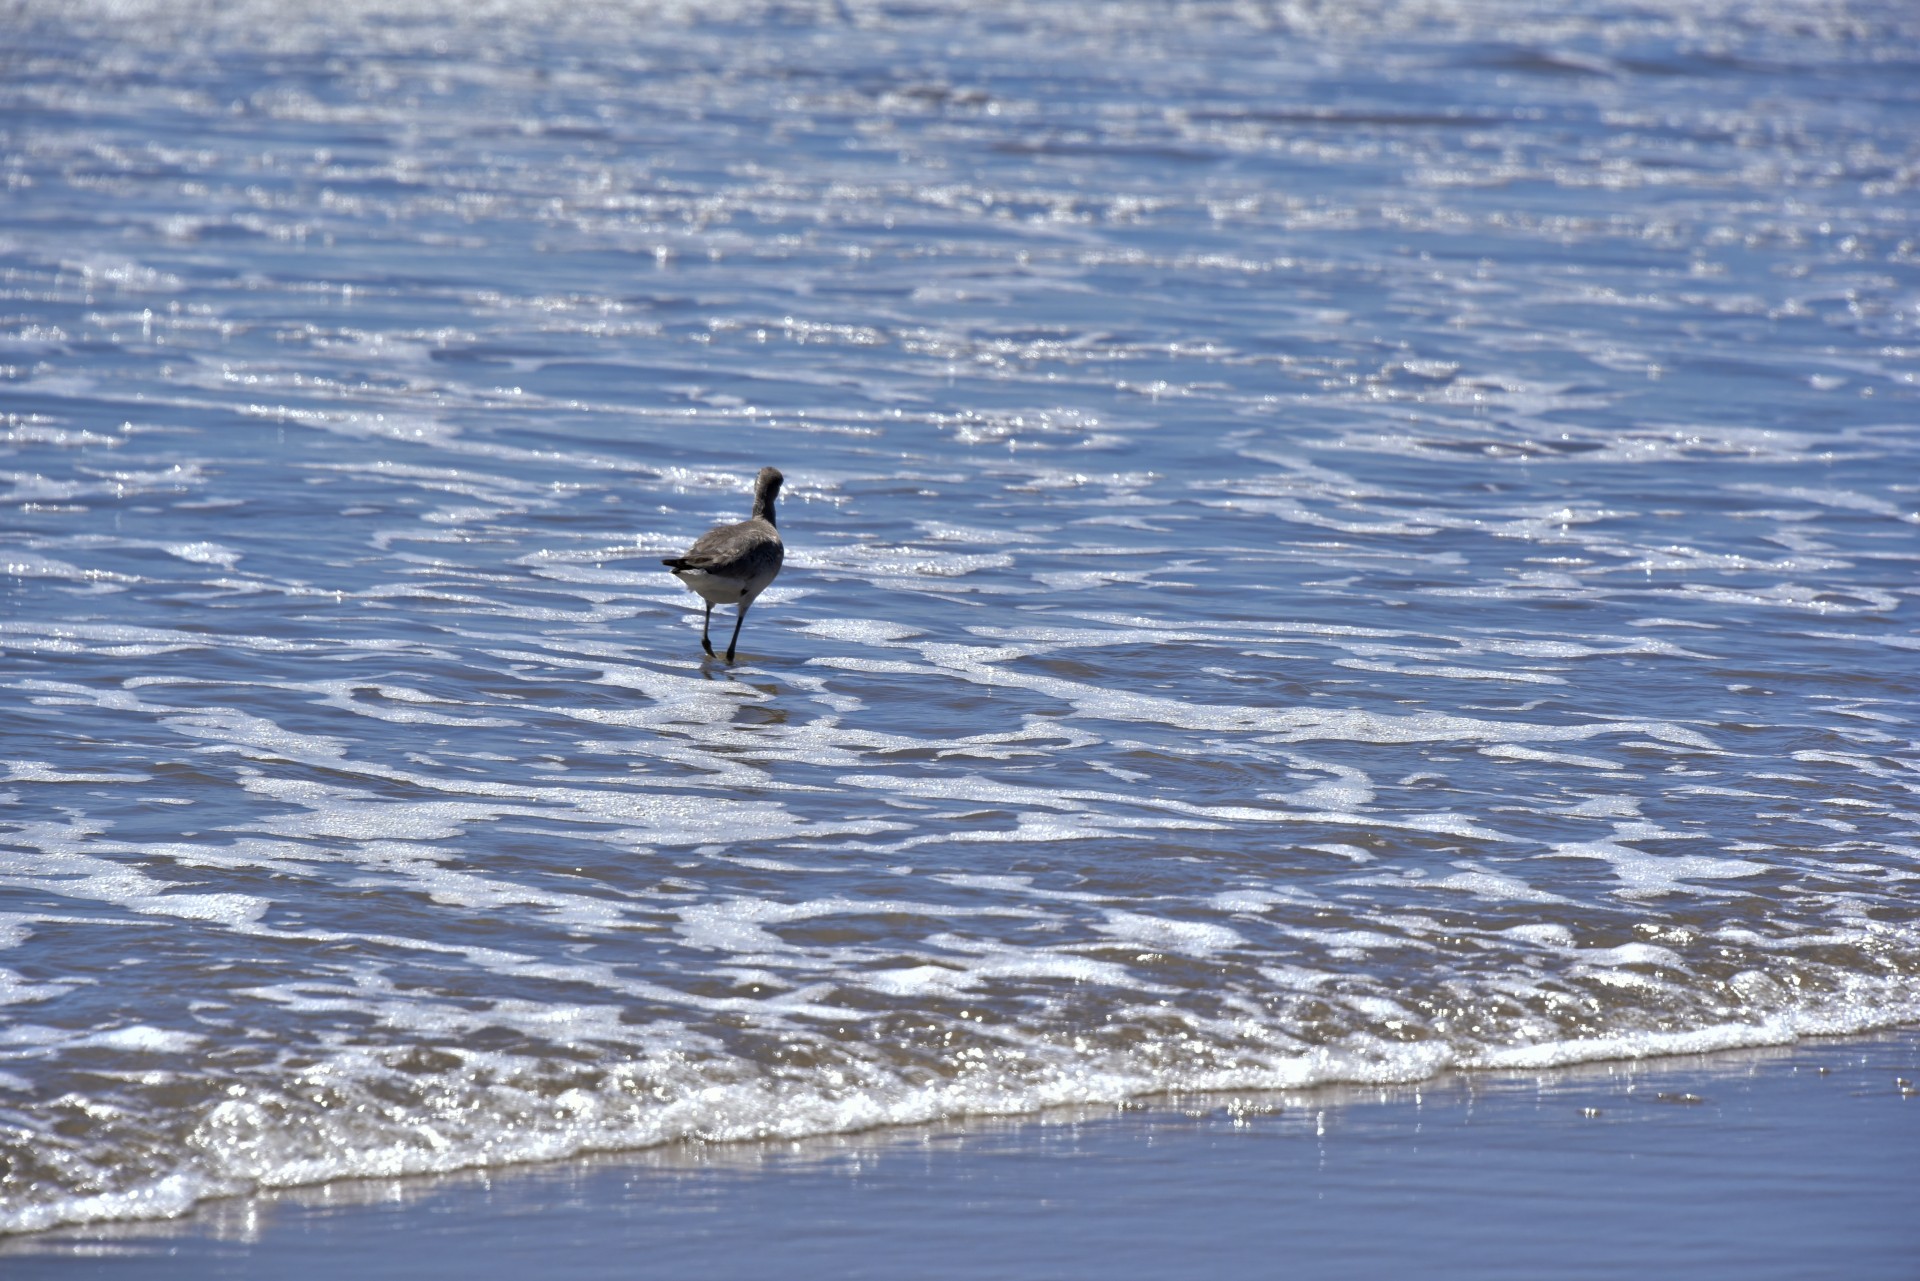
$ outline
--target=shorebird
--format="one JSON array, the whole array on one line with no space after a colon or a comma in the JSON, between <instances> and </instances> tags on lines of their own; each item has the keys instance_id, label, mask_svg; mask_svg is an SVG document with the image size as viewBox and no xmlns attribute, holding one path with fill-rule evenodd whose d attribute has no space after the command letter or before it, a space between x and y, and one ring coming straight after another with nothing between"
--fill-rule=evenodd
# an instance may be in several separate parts
<instances>
[{"instance_id":1,"label":"shorebird","mask_svg":"<svg viewBox=\"0 0 1920 1281\"><path fill-rule=\"evenodd\" d=\"M724 658L732 664L741 626L751 602L775 579L783 563L784 549L775 521L775 498L784 480L780 471L768 465L758 473L750 519L739 523L717 526L698 539L683 556L662 561L684 585L707 601L701 642L709 658L716 655L709 636L712 611L715 604L735 603L737 607L736 624Z\"/></svg>"}]
</instances>

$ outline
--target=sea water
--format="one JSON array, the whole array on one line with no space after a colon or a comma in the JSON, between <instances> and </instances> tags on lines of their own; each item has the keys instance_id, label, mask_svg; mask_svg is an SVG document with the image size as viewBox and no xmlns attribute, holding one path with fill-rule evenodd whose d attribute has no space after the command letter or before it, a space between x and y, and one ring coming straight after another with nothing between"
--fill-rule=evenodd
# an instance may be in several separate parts
<instances>
[{"instance_id":1,"label":"sea water","mask_svg":"<svg viewBox=\"0 0 1920 1281\"><path fill-rule=\"evenodd\" d=\"M183 1212L206 1196L334 1178L454 1169L698 1139L795 1136L1194 1090L1278 1088L1787 1041L1920 1020L1920 17L1904 3L1672 0L1644 4L995 2L489 4L25 0L0 40L0 1230ZM699 603L659 566L714 523L745 518L753 473L782 467L786 571L748 615L734 666L701 654Z\"/></svg>"}]
</instances>

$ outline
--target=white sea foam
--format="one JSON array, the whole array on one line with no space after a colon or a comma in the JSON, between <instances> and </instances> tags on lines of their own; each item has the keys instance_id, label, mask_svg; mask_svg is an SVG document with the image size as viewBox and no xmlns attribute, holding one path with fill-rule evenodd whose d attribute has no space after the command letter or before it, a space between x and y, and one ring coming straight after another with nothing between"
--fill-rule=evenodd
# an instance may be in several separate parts
<instances>
[{"instance_id":1,"label":"white sea foam","mask_svg":"<svg viewBox=\"0 0 1920 1281\"><path fill-rule=\"evenodd\" d=\"M850 619L831 619L809 623L803 630L809 634L829 639L854 643L883 644L900 641L920 634L920 629L882 620Z\"/></svg>"},{"instance_id":2,"label":"white sea foam","mask_svg":"<svg viewBox=\"0 0 1920 1281\"><path fill-rule=\"evenodd\" d=\"M1732 891L1715 886L1694 885L1689 882L1735 880L1761 875L1769 870L1768 865L1752 860L1703 856L1662 856L1645 853L1617 840L1565 843L1555 847L1553 857L1598 860L1610 864L1622 887L1615 892L1624 897L1649 897L1673 893L1694 894L1724 894Z\"/></svg>"},{"instance_id":3,"label":"white sea foam","mask_svg":"<svg viewBox=\"0 0 1920 1281\"><path fill-rule=\"evenodd\" d=\"M1133 912L1109 910L1104 923L1096 928L1128 944L1198 956L1207 956L1224 949L1242 945L1246 941L1238 932L1227 926L1211 923L1166 919Z\"/></svg>"}]
</instances>

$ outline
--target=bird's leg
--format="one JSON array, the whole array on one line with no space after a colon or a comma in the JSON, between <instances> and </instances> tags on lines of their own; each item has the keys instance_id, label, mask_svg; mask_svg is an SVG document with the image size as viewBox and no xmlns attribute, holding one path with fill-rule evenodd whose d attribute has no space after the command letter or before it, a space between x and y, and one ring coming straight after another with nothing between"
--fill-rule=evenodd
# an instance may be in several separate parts
<instances>
[{"instance_id":1,"label":"bird's leg","mask_svg":"<svg viewBox=\"0 0 1920 1281\"><path fill-rule=\"evenodd\" d=\"M730 663L734 662L735 649L742 624L750 602L744 601L738 607L735 626L726 655L726 660Z\"/></svg>"},{"instance_id":2,"label":"bird's leg","mask_svg":"<svg viewBox=\"0 0 1920 1281\"><path fill-rule=\"evenodd\" d=\"M708 657L715 657L715 652L709 638L709 633L711 614L713 606L712 601L707 601L705 608L705 615L703 622L702 645Z\"/></svg>"}]
</instances>

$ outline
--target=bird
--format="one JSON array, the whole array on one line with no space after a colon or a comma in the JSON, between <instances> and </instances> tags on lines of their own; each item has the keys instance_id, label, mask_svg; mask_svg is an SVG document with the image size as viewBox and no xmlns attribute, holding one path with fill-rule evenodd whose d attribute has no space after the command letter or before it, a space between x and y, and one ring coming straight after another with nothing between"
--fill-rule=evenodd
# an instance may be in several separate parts
<instances>
[{"instance_id":1,"label":"bird","mask_svg":"<svg viewBox=\"0 0 1920 1281\"><path fill-rule=\"evenodd\" d=\"M777 576L784 560L784 547L776 525L775 500L784 480L782 473L772 466L762 467L756 478L751 516L746 521L715 527L699 538L684 555L661 561L689 589L707 601L701 641L708 657L716 657L709 635L713 606L733 602L737 607L736 623L724 658L733 664L742 622L752 602Z\"/></svg>"}]
</instances>

